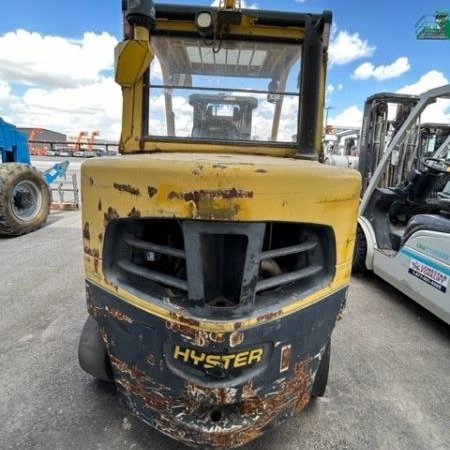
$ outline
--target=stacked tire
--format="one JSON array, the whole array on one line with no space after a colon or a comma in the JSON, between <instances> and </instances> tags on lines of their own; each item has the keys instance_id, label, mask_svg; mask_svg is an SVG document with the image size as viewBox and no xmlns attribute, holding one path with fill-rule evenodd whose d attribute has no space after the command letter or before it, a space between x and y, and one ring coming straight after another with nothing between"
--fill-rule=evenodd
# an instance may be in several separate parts
<instances>
[{"instance_id":1,"label":"stacked tire","mask_svg":"<svg viewBox=\"0 0 450 450\"><path fill-rule=\"evenodd\" d=\"M0 235L7 236L19 236L33 231L43 226L47 219L50 208L50 192L48 186L41 173L33 167L25 164L13 163L4 163L0 165Z\"/></svg>"}]
</instances>

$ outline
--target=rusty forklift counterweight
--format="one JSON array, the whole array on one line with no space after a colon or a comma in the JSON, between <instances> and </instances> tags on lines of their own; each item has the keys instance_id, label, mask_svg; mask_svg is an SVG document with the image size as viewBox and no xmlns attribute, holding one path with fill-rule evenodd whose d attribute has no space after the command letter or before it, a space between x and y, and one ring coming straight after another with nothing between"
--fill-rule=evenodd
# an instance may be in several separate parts
<instances>
[{"instance_id":1,"label":"rusty forklift counterweight","mask_svg":"<svg viewBox=\"0 0 450 450\"><path fill-rule=\"evenodd\" d=\"M192 447L226 449L242 446L305 407L312 397L324 395L328 377L332 330L345 304L351 269L361 179L357 172L320 164L322 117L331 13L310 14L241 9L238 1L225 1L214 7L155 4L143 1L123 1L124 39L116 48L116 80L123 92L123 115L120 145L121 157L90 160L82 166L84 246L88 318L80 339L79 358L81 367L95 377L116 383L119 401L135 415L163 433Z\"/></svg>"}]
</instances>

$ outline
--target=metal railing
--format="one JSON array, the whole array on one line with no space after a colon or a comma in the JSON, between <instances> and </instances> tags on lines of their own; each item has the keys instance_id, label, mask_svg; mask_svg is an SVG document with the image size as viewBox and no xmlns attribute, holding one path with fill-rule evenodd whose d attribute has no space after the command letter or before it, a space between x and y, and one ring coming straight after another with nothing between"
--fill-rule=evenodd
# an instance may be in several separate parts
<instances>
[{"instance_id":1,"label":"metal railing","mask_svg":"<svg viewBox=\"0 0 450 450\"><path fill-rule=\"evenodd\" d=\"M104 142L94 142L90 144L82 142L68 141L30 140L29 143L31 154L45 156L78 156L83 157L112 155L118 153L118 143ZM77 152L81 154L73 155Z\"/></svg>"},{"instance_id":2,"label":"metal railing","mask_svg":"<svg viewBox=\"0 0 450 450\"><path fill-rule=\"evenodd\" d=\"M59 180L55 182L50 185L50 189L52 196L52 203L51 205L52 209L79 209L80 205L80 192L78 184L77 174L73 173L69 180L65 179Z\"/></svg>"}]
</instances>

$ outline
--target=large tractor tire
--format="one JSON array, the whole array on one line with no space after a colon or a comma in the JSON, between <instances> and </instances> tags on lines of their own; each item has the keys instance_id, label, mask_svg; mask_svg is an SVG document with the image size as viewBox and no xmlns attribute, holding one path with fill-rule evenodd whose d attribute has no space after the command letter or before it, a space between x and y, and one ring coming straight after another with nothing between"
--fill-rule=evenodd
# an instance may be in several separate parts
<instances>
[{"instance_id":1,"label":"large tractor tire","mask_svg":"<svg viewBox=\"0 0 450 450\"><path fill-rule=\"evenodd\" d=\"M47 219L50 207L50 191L41 173L33 167L28 165L15 163L0 164L0 235L7 236L17 236L31 232L43 226Z\"/></svg>"},{"instance_id":2,"label":"large tractor tire","mask_svg":"<svg viewBox=\"0 0 450 450\"><path fill-rule=\"evenodd\" d=\"M353 273L359 274L363 273L367 271L366 262L365 264L367 253L367 241L364 233L361 227L358 225L357 229L355 246L354 251L352 269Z\"/></svg>"},{"instance_id":3,"label":"large tractor tire","mask_svg":"<svg viewBox=\"0 0 450 450\"><path fill-rule=\"evenodd\" d=\"M96 320L91 316L89 316L85 323L79 342L78 356L80 367L86 372L97 379L108 382L114 382L113 372L105 344L101 336Z\"/></svg>"}]
</instances>

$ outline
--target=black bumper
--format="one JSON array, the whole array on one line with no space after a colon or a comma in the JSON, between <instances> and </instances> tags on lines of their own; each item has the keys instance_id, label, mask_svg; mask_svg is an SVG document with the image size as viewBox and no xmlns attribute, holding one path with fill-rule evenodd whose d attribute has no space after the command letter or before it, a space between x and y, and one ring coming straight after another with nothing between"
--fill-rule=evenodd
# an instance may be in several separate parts
<instances>
[{"instance_id":1,"label":"black bumper","mask_svg":"<svg viewBox=\"0 0 450 450\"><path fill-rule=\"evenodd\" d=\"M162 319L137 308L87 281L88 310L97 321L110 358L120 401L137 416L163 433L193 447L228 449L242 445L263 434L269 427L302 410L310 400L312 384L323 352L330 338L337 317L345 302L346 289L341 290L293 314L244 330L237 330L231 333L206 332L182 323Z\"/></svg>"}]
</instances>

